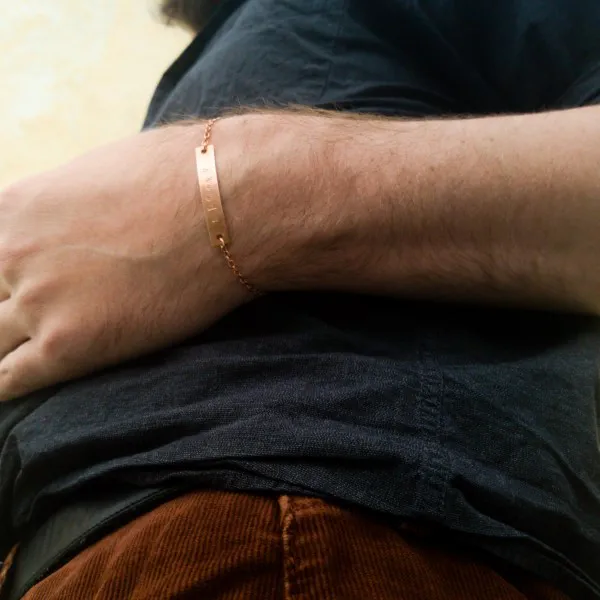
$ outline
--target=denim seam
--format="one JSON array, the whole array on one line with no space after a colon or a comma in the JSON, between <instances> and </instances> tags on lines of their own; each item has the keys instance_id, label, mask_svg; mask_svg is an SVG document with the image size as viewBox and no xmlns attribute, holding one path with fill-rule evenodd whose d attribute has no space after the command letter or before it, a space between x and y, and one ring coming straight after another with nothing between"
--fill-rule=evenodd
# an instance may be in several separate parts
<instances>
[{"instance_id":1,"label":"denim seam","mask_svg":"<svg viewBox=\"0 0 600 600\"><path fill-rule=\"evenodd\" d=\"M422 369L419 396L419 423L421 430L427 434L427 440L425 450L418 469L419 477L417 487L416 509L432 511L439 517L443 516L447 487L448 470L442 455L441 433L442 425L442 411L443 379L439 365L434 354L428 348L428 336L424 332L420 352Z\"/></svg>"}]
</instances>

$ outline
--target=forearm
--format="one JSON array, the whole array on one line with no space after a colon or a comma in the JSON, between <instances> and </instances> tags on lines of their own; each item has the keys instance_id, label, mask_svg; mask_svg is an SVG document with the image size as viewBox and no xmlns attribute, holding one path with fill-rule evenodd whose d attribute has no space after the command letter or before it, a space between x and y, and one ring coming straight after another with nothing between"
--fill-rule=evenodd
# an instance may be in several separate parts
<instances>
[{"instance_id":1,"label":"forearm","mask_svg":"<svg viewBox=\"0 0 600 600\"><path fill-rule=\"evenodd\" d=\"M600 313L600 106L575 110L534 115L415 122L396 119L356 119L288 114L270 115L270 124L261 135L264 148L253 149L259 156L270 155L269 163L257 162L248 169L261 169L261 178L254 176L244 193L262 219L254 237L261 242L251 253L258 262L250 266L266 289L328 289L405 296L468 301ZM241 130L263 116L235 117Z\"/></svg>"}]
</instances>

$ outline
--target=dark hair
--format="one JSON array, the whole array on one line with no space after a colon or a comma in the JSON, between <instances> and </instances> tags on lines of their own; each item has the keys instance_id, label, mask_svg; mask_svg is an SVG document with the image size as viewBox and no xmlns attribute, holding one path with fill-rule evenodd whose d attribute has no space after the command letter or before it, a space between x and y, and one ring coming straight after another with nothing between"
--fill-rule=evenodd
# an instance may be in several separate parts
<instances>
[{"instance_id":1,"label":"dark hair","mask_svg":"<svg viewBox=\"0 0 600 600\"><path fill-rule=\"evenodd\" d=\"M221 0L161 0L160 9L160 14L167 25L178 25L191 30L196 33L200 32L204 27L215 9Z\"/></svg>"}]
</instances>

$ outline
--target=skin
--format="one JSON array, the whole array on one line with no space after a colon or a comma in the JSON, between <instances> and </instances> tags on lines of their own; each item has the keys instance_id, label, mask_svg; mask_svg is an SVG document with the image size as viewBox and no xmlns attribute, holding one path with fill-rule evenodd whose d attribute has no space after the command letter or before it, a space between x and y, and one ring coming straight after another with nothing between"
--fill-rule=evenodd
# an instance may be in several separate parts
<instances>
[{"instance_id":1,"label":"skin","mask_svg":"<svg viewBox=\"0 0 600 600\"><path fill-rule=\"evenodd\" d=\"M600 106L567 111L463 120L416 121L382 118L357 118L306 111L239 115L218 122L213 133L222 195L233 239L231 250L248 279L263 291L319 289L472 302L600 314L600 237L597 233L600 216ZM0 399L4 401L173 344L200 332L252 297L228 269L220 253L209 245L196 183L194 149L203 137L204 123L164 127L105 146L56 170L20 182L0 194Z\"/></svg>"},{"instance_id":2,"label":"skin","mask_svg":"<svg viewBox=\"0 0 600 600\"><path fill-rule=\"evenodd\" d=\"M307 109L237 115L220 120L213 133L222 196L233 240L232 251L244 275L262 291L329 290L564 311L600 316L600 236L596 235L600 218L600 106L566 111L490 118L420 121L327 113ZM200 332L253 297L228 270L219 251L209 246L196 179L194 151L204 136L203 121L160 128L102 147L61 167L17 183L0 192L0 401L6 401L178 343ZM199 32L220 0L171 0L160 3L163 19Z\"/></svg>"},{"instance_id":3,"label":"skin","mask_svg":"<svg viewBox=\"0 0 600 600\"><path fill-rule=\"evenodd\" d=\"M216 124L216 145L221 154L225 206L234 223L234 249L251 281L264 290L331 290L460 302L473 302L498 307L520 307L600 316L600 169L600 105L576 109L533 114L470 119L408 120L396 118L343 115L313 111L250 114L231 118ZM238 147L232 158L227 157L227 148Z\"/></svg>"}]
</instances>

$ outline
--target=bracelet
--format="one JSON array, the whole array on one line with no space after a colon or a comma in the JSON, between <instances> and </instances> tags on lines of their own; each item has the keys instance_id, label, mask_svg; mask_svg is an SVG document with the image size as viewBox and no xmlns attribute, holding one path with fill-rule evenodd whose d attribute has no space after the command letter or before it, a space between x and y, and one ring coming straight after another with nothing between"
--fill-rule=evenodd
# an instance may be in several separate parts
<instances>
[{"instance_id":1,"label":"bracelet","mask_svg":"<svg viewBox=\"0 0 600 600\"><path fill-rule=\"evenodd\" d=\"M212 119L207 122L201 147L196 148L196 161L199 184L206 223L211 245L220 249L228 266L243 286L250 292L257 295L261 293L243 276L229 250L230 238L223 209L217 173L214 146L209 143L213 126L218 119Z\"/></svg>"}]
</instances>

